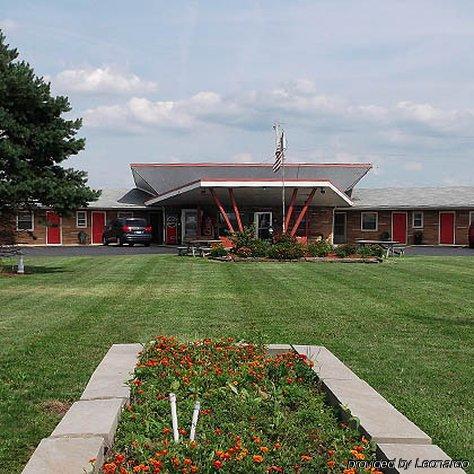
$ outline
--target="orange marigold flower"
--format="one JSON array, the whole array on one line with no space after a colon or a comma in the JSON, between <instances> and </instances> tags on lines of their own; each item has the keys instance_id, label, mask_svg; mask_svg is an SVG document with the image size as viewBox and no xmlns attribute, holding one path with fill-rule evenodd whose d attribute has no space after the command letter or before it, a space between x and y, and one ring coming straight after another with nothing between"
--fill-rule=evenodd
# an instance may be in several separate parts
<instances>
[{"instance_id":1,"label":"orange marigold flower","mask_svg":"<svg viewBox=\"0 0 474 474\"><path fill-rule=\"evenodd\" d=\"M261 452L266 453L270 452L269 451L269 448L265 446L262 446L259 448Z\"/></svg>"},{"instance_id":2,"label":"orange marigold flower","mask_svg":"<svg viewBox=\"0 0 474 474\"><path fill-rule=\"evenodd\" d=\"M125 460L125 456L122 454L117 454L115 457L115 462L118 464L120 464L124 462Z\"/></svg>"},{"instance_id":3,"label":"orange marigold flower","mask_svg":"<svg viewBox=\"0 0 474 474\"><path fill-rule=\"evenodd\" d=\"M335 450L330 449L328 450L327 451L327 455L330 457L334 455L335 454Z\"/></svg>"},{"instance_id":4,"label":"orange marigold flower","mask_svg":"<svg viewBox=\"0 0 474 474\"><path fill-rule=\"evenodd\" d=\"M192 460L189 458L185 458L183 462L184 462L185 465L192 465Z\"/></svg>"},{"instance_id":5,"label":"orange marigold flower","mask_svg":"<svg viewBox=\"0 0 474 474\"><path fill-rule=\"evenodd\" d=\"M336 463L334 460L331 460L327 461L327 466L331 469L333 469L335 467Z\"/></svg>"},{"instance_id":6,"label":"orange marigold flower","mask_svg":"<svg viewBox=\"0 0 474 474\"><path fill-rule=\"evenodd\" d=\"M343 474L357 474L356 470L353 468L346 468L345 470L344 468Z\"/></svg>"},{"instance_id":7,"label":"orange marigold flower","mask_svg":"<svg viewBox=\"0 0 474 474\"><path fill-rule=\"evenodd\" d=\"M133 385L137 386L137 387L142 385L142 381L140 379L136 379L132 381Z\"/></svg>"},{"instance_id":8,"label":"orange marigold flower","mask_svg":"<svg viewBox=\"0 0 474 474\"><path fill-rule=\"evenodd\" d=\"M264 459L263 456L259 455L253 455L252 458L253 462L258 464L262 463Z\"/></svg>"},{"instance_id":9,"label":"orange marigold flower","mask_svg":"<svg viewBox=\"0 0 474 474\"><path fill-rule=\"evenodd\" d=\"M187 434L187 430L184 428L179 428L178 431L182 436L183 434L183 436Z\"/></svg>"},{"instance_id":10,"label":"orange marigold flower","mask_svg":"<svg viewBox=\"0 0 474 474\"><path fill-rule=\"evenodd\" d=\"M222 434L222 430L219 428L215 428L214 432L216 435L220 435Z\"/></svg>"},{"instance_id":11,"label":"orange marigold flower","mask_svg":"<svg viewBox=\"0 0 474 474\"><path fill-rule=\"evenodd\" d=\"M190 472L193 474L197 473L199 470L197 466L193 465L190 468Z\"/></svg>"},{"instance_id":12,"label":"orange marigold flower","mask_svg":"<svg viewBox=\"0 0 474 474\"><path fill-rule=\"evenodd\" d=\"M111 474L115 473L116 469L116 464L112 462L113 463L108 463L104 464L103 468L103 472L107 474Z\"/></svg>"},{"instance_id":13,"label":"orange marigold flower","mask_svg":"<svg viewBox=\"0 0 474 474\"><path fill-rule=\"evenodd\" d=\"M276 450L282 449L280 448L282 447L281 443L278 442L274 444L273 448Z\"/></svg>"},{"instance_id":14,"label":"orange marigold flower","mask_svg":"<svg viewBox=\"0 0 474 474\"><path fill-rule=\"evenodd\" d=\"M303 454L301 457L301 461L306 462L310 462L312 460L312 456L311 455Z\"/></svg>"},{"instance_id":15,"label":"orange marigold flower","mask_svg":"<svg viewBox=\"0 0 474 474\"><path fill-rule=\"evenodd\" d=\"M284 472L283 467L279 466L277 466L273 465L269 467L267 471L269 473L275 472L278 473L282 473Z\"/></svg>"},{"instance_id":16,"label":"orange marigold flower","mask_svg":"<svg viewBox=\"0 0 474 474\"><path fill-rule=\"evenodd\" d=\"M213 462L213 467L217 470L221 469L223 466L223 462L219 460L217 460Z\"/></svg>"},{"instance_id":17,"label":"orange marigold flower","mask_svg":"<svg viewBox=\"0 0 474 474\"><path fill-rule=\"evenodd\" d=\"M253 441L257 444L260 444L261 442L261 438L258 436L252 436Z\"/></svg>"},{"instance_id":18,"label":"orange marigold flower","mask_svg":"<svg viewBox=\"0 0 474 474\"><path fill-rule=\"evenodd\" d=\"M164 434L168 434L171 433L171 429L169 427L165 427L162 429L162 433Z\"/></svg>"}]
</instances>

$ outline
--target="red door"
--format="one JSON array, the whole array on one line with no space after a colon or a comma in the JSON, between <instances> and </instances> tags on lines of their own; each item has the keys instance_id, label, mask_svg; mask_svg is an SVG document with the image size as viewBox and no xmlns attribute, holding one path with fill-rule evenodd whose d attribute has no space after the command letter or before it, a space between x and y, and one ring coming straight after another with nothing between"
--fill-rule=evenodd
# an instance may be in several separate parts
<instances>
[{"instance_id":1,"label":"red door","mask_svg":"<svg viewBox=\"0 0 474 474\"><path fill-rule=\"evenodd\" d=\"M57 214L51 211L46 211L46 241L47 245L61 245L61 217Z\"/></svg>"},{"instance_id":2,"label":"red door","mask_svg":"<svg viewBox=\"0 0 474 474\"><path fill-rule=\"evenodd\" d=\"M407 213L403 212L394 212L392 215L392 240L396 241L403 244L406 244L407 234Z\"/></svg>"},{"instance_id":3,"label":"red door","mask_svg":"<svg viewBox=\"0 0 474 474\"><path fill-rule=\"evenodd\" d=\"M98 212L92 211L92 243L95 244L102 243L102 238L104 230L105 224L105 212Z\"/></svg>"},{"instance_id":4,"label":"red door","mask_svg":"<svg viewBox=\"0 0 474 474\"><path fill-rule=\"evenodd\" d=\"M455 217L453 212L441 212L440 215L440 244L451 245L455 243L454 234L454 217Z\"/></svg>"}]
</instances>

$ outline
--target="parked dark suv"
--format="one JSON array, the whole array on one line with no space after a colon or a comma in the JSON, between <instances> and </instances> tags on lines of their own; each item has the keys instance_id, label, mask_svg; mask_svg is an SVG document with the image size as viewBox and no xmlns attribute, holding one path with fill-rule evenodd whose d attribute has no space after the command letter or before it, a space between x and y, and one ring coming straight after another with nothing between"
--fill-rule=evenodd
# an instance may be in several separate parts
<instances>
[{"instance_id":1,"label":"parked dark suv","mask_svg":"<svg viewBox=\"0 0 474 474\"><path fill-rule=\"evenodd\" d=\"M114 242L121 246L126 243L132 246L136 243L142 244L149 247L152 239L152 228L147 223L146 219L136 218L119 218L114 220L109 224L105 228L102 239L103 245L107 245L110 243Z\"/></svg>"}]
</instances>

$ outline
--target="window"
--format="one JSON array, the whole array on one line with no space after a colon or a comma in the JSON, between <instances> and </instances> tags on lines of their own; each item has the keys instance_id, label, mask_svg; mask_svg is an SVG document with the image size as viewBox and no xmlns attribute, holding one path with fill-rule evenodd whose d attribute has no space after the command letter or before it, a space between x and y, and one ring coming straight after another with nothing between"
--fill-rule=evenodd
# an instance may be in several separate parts
<instances>
[{"instance_id":1,"label":"window","mask_svg":"<svg viewBox=\"0 0 474 474\"><path fill-rule=\"evenodd\" d=\"M470 226L472 224L474 224L474 211L470 211L470 215L469 222Z\"/></svg>"},{"instance_id":2,"label":"window","mask_svg":"<svg viewBox=\"0 0 474 474\"><path fill-rule=\"evenodd\" d=\"M117 217L120 218L133 218L133 211L121 211L117 213Z\"/></svg>"},{"instance_id":3,"label":"window","mask_svg":"<svg viewBox=\"0 0 474 474\"><path fill-rule=\"evenodd\" d=\"M76 227L79 228L86 228L87 226L87 211L77 211L76 214Z\"/></svg>"},{"instance_id":4,"label":"window","mask_svg":"<svg viewBox=\"0 0 474 474\"><path fill-rule=\"evenodd\" d=\"M362 212L361 215L361 230L364 231L377 231L378 229L378 213L376 212Z\"/></svg>"},{"instance_id":5,"label":"window","mask_svg":"<svg viewBox=\"0 0 474 474\"><path fill-rule=\"evenodd\" d=\"M33 212L27 211L22 211L17 214L16 219L16 230L19 231L33 231L34 229L34 216Z\"/></svg>"},{"instance_id":6,"label":"window","mask_svg":"<svg viewBox=\"0 0 474 474\"><path fill-rule=\"evenodd\" d=\"M412 227L415 228L423 228L423 212L415 212L417 211L413 212L412 221Z\"/></svg>"}]
</instances>

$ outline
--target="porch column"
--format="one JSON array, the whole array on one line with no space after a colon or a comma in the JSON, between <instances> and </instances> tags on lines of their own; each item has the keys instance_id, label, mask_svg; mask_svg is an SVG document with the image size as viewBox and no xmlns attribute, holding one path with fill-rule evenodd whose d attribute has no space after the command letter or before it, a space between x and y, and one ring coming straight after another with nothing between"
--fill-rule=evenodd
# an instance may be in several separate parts
<instances>
[{"instance_id":1,"label":"porch column","mask_svg":"<svg viewBox=\"0 0 474 474\"><path fill-rule=\"evenodd\" d=\"M227 190L229 191L229 195L232 205L234 213L235 213L239 231L243 233L243 227L240 214L235 198L234 193L232 187Z\"/></svg>"},{"instance_id":2,"label":"porch column","mask_svg":"<svg viewBox=\"0 0 474 474\"><path fill-rule=\"evenodd\" d=\"M286 216L285 223L285 230L287 231L290 222L297 196L298 190L296 187L293 191L288 209Z\"/></svg>"},{"instance_id":3,"label":"porch column","mask_svg":"<svg viewBox=\"0 0 474 474\"><path fill-rule=\"evenodd\" d=\"M231 233L235 232L233 227L227 214L220 200L216 194L213 188L209 188L214 201L220 212L225 222L228 229Z\"/></svg>"},{"instance_id":4,"label":"porch column","mask_svg":"<svg viewBox=\"0 0 474 474\"><path fill-rule=\"evenodd\" d=\"M290 233L291 236L294 236L297 230L307 211L313 199L314 195L316 191L316 188L313 188L306 201L305 202L303 207Z\"/></svg>"}]
</instances>

